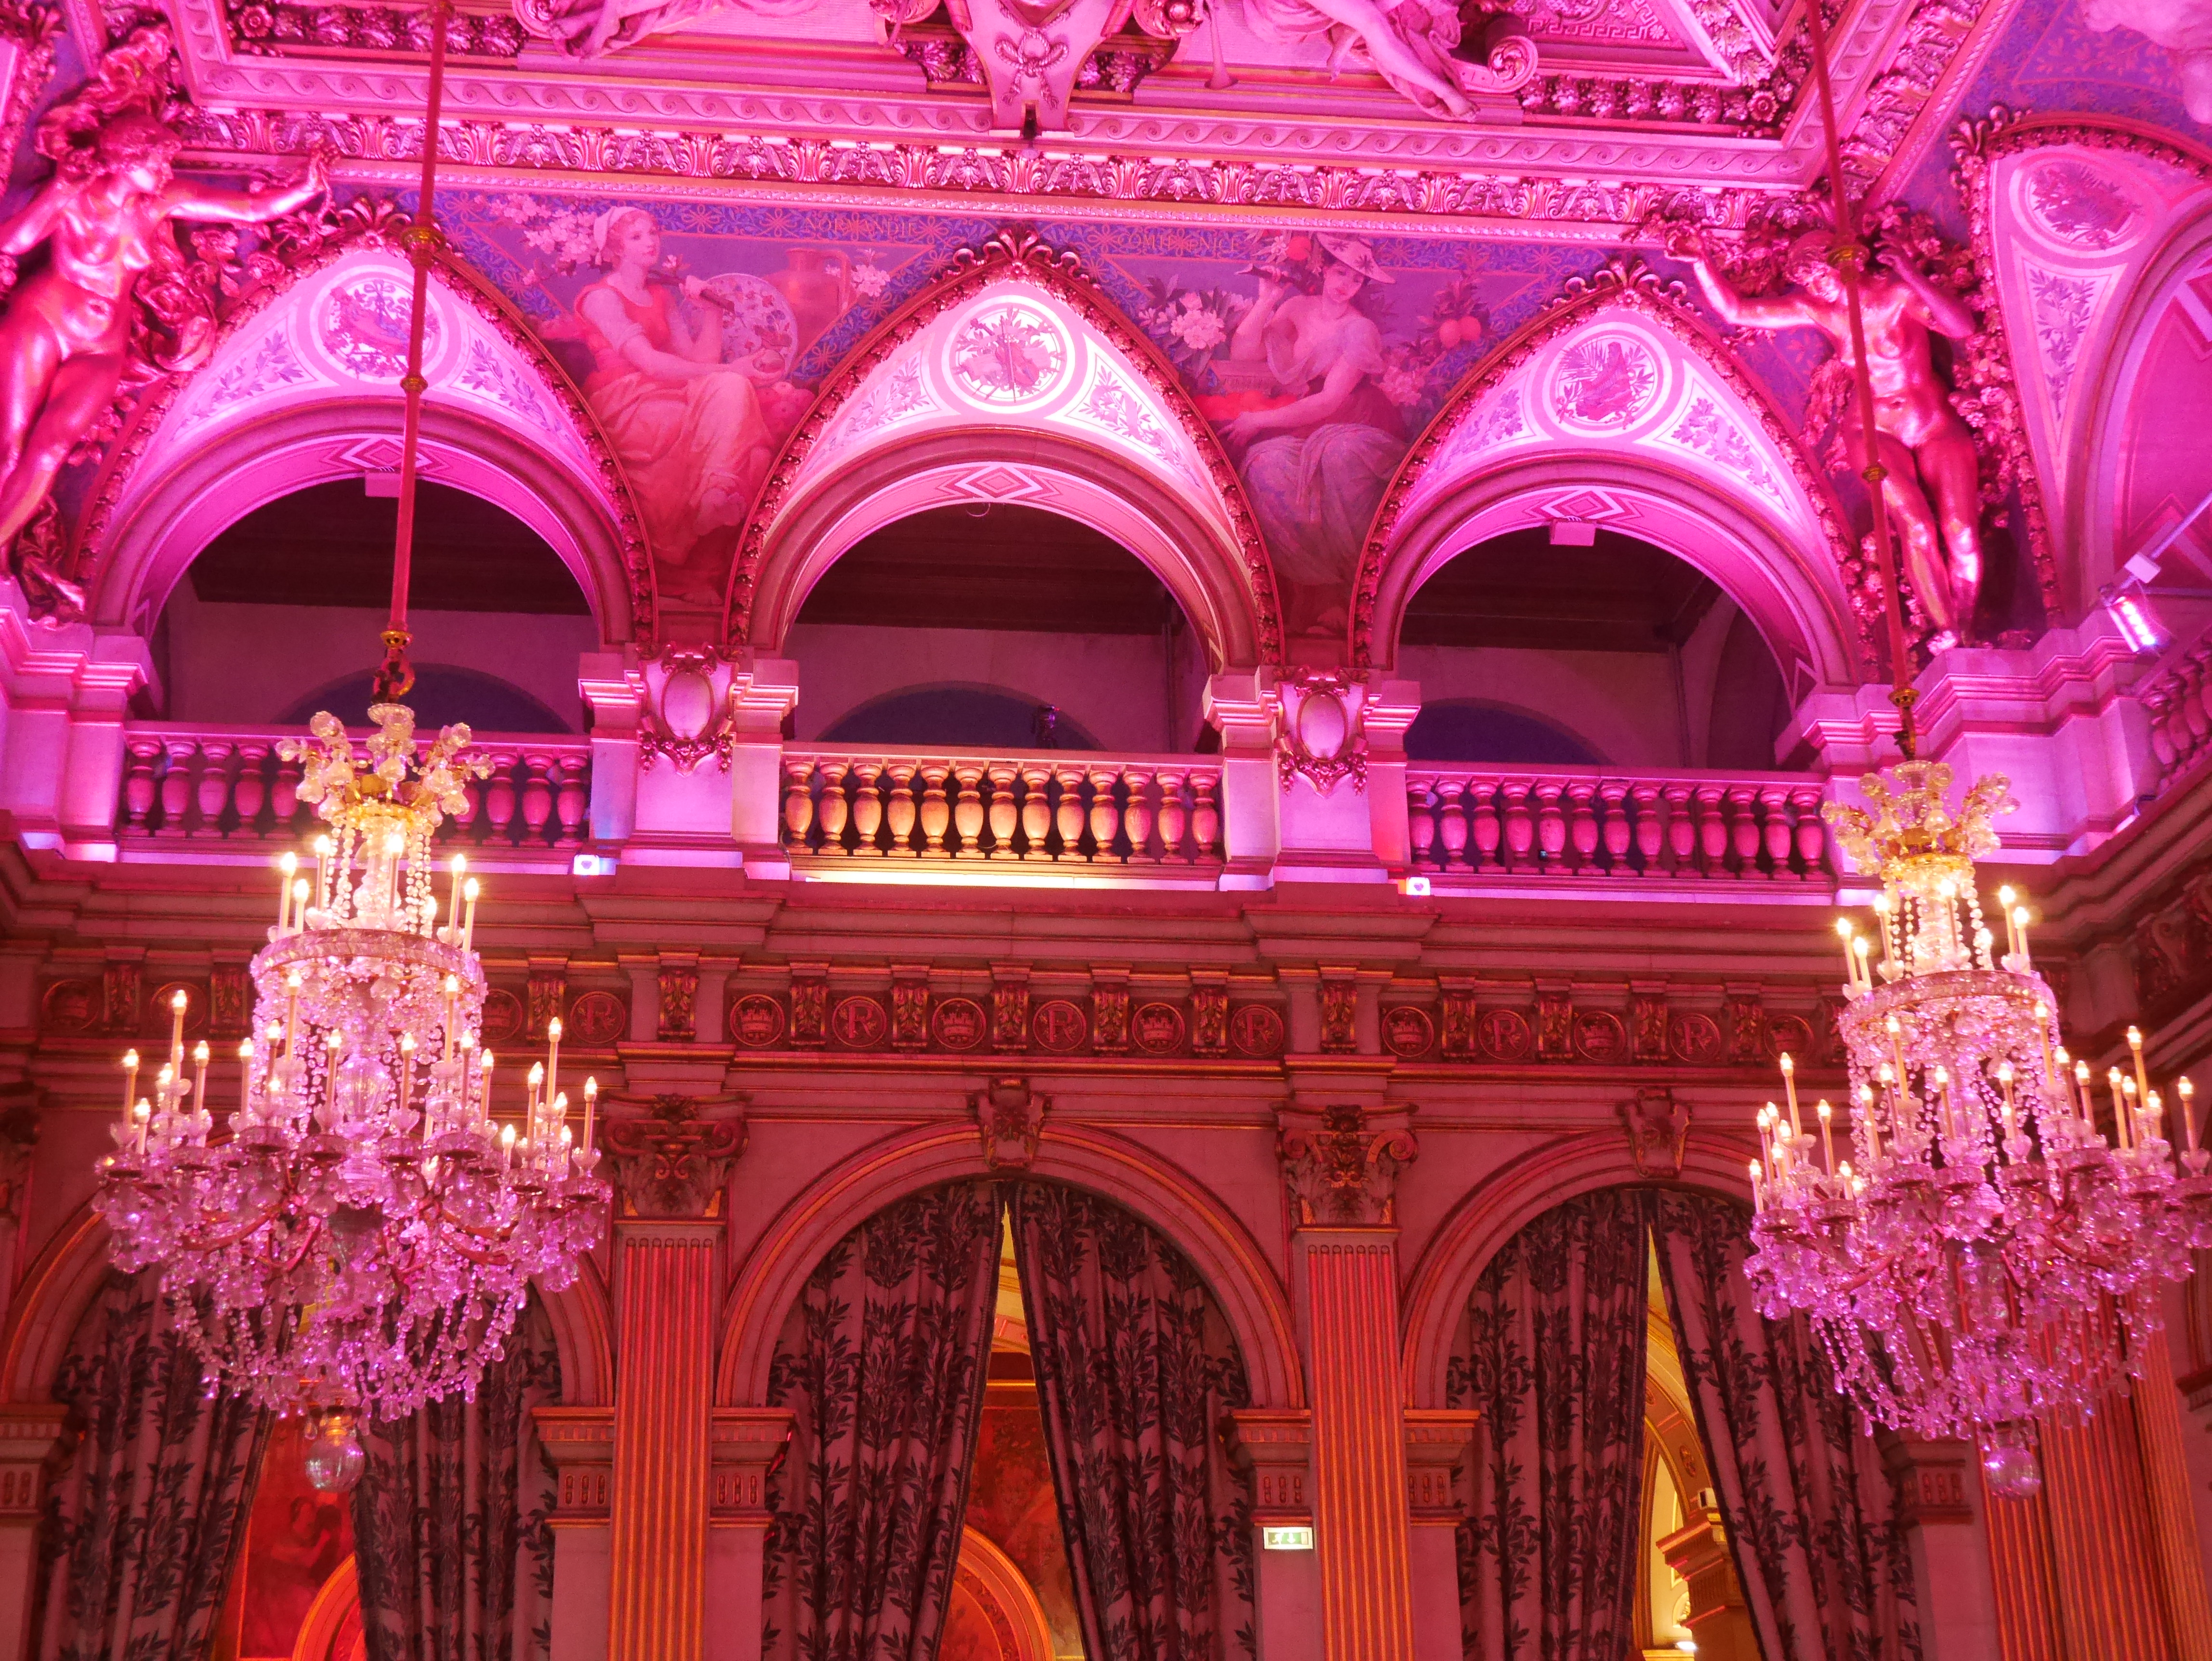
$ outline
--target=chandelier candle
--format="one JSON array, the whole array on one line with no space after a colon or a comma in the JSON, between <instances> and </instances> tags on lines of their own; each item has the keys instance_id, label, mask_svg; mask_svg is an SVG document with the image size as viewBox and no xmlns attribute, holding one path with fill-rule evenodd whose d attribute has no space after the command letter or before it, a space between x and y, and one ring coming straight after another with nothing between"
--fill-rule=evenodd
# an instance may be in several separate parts
<instances>
[{"instance_id":1,"label":"chandelier candle","mask_svg":"<svg viewBox=\"0 0 2212 1661\"><path fill-rule=\"evenodd\" d=\"M1997 1493L2031 1494L2041 1485L2033 1445L2038 1421L2077 1423L2145 1362L2162 1284L2190 1273L2191 1250L2212 1245L2212 1155L2197 1148L2189 1080L2175 1083L2188 1149L2176 1159L2137 1029L2126 1033L2133 1074L2111 1068L2112 1141L2097 1128L2088 1065L2069 1060L2054 1043L2055 996L2030 959L2027 909L2000 891L2008 947L2001 958L1981 918L1974 861L1996 850L1993 817L2012 807L2002 777L1978 782L1954 815L1948 766L1911 760L1861 782L1875 812L1831 806L1825 811L1855 867L1884 883L1875 907L1885 952L1870 976L1847 922L1845 1005L1837 1021L1850 1069L1848 1160L1835 1161L1829 1104L1820 1104L1822 1159L1816 1167L1797 1110L1795 1059L1780 1058L1790 1118L1769 1104L1758 1116L1763 1160L1754 1170L1753 1252L1747 1270L1770 1318L1805 1312L1832 1362L1839 1384L1871 1421L1929 1438L1973 1437Z\"/></svg>"},{"instance_id":2,"label":"chandelier candle","mask_svg":"<svg viewBox=\"0 0 2212 1661\"><path fill-rule=\"evenodd\" d=\"M100 1167L96 1203L112 1227L117 1263L129 1272L156 1264L183 1332L222 1385L280 1415L309 1415L314 1481L343 1486L360 1470L356 1418L398 1419L446 1395L471 1392L512 1329L534 1279L551 1291L565 1287L599 1237L608 1196L594 1153L535 1131L514 1169L514 1126L491 1117L489 1053L471 1068L487 986L465 922L437 928L429 843L445 815L465 805L465 782L489 770L467 753L468 729L449 727L418 757L410 711L381 703L363 756L332 715L317 715L310 745L287 741L280 753L306 762L299 794L325 821L312 891L291 855L280 861L281 915L249 969L258 994L252 1027L265 1041L240 1045L241 1097L220 1132L206 1104L207 1044L192 1050L193 1078L184 1077L185 995L173 1000L171 1046L150 1104L134 1100L138 1057L125 1056L125 1119Z\"/></svg>"}]
</instances>

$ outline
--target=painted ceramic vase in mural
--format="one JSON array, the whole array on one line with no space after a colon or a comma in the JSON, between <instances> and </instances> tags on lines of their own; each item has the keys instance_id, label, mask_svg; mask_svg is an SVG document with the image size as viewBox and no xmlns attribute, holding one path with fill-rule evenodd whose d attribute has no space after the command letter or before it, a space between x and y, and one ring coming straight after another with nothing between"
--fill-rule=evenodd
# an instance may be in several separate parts
<instances>
[{"instance_id":1,"label":"painted ceramic vase in mural","mask_svg":"<svg viewBox=\"0 0 2212 1661\"><path fill-rule=\"evenodd\" d=\"M1934 362L1930 332L1962 340L1976 333L1976 319L1960 301L1938 287L1902 252L1885 246L1875 255L1878 268L1862 285L1863 328L1875 398L1875 456L1886 469L1882 499L1902 545L1905 576L1935 630L1929 648L1936 651L1972 641L1983 575L1978 465L1971 431L1950 404L1950 386ZM1811 327L1826 334L1843 363L1854 368L1849 311L1841 282L1828 256L1833 237L1825 231L1806 233L1790 246L1784 266L1790 288L1778 295L1746 296L1722 273L1694 230L1672 236L1668 251L1690 263L1706 299L1724 320L1737 327L1771 330ZM1840 411L1843 442L1855 470L1867 465L1868 452L1858 404L1851 399Z\"/></svg>"},{"instance_id":2,"label":"painted ceramic vase in mural","mask_svg":"<svg viewBox=\"0 0 2212 1661\"><path fill-rule=\"evenodd\" d=\"M2212 0L2082 0L2081 16L2090 27L2103 33L2119 27L2132 30L2166 51L2179 75L2182 100L2190 115L2199 123L2212 124Z\"/></svg>"},{"instance_id":3,"label":"painted ceramic vase in mural","mask_svg":"<svg viewBox=\"0 0 2212 1661\"><path fill-rule=\"evenodd\" d=\"M1359 304L1368 285L1394 283L1361 239L1323 233L1270 239L1251 266L1259 294L1229 337L1227 365L1216 365L1216 379L1233 394L1269 386L1273 392L1229 419L1224 429L1274 558L1291 632L1313 635L1342 629L1350 573L1375 508L1408 441L1405 417L1380 383L1389 366L1379 325Z\"/></svg>"},{"instance_id":4,"label":"painted ceramic vase in mural","mask_svg":"<svg viewBox=\"0 0 2212 1661\"><path fill-rule=\"evenodd\" d=\"M593 259L606 274L576 297L575 317L592 361L585 392L629 474L644 519L664 596L707 602L719 600L726 551L709 545L741 524L781 435L805 408L808 399L786 378L795 349L795 325L781 294L759 279L729 272L708 279L677 274L663 264L659 227L641 207L616 207L593 222Z\"/></svg>"},{"instance_id":5,"label":"painted ceramic vase in mural","mask_svg":"<svg viewBox=\"0 0 2212 1661\"><path fill-rule=\"evenodd\" d=\"M328 189L323 152L311 152L301 180L285 190L234 192L178 181L172 165L183 140L160 116L173 95L166 70L172 44L166 27L148 26L107 55L98 75L76 98L52 108L39 122L37 149L57 163L55 173L0 231L0 282L14 286L0 320L0 374L8 390L0 402L0 545L12 545L48 501L57 474L140 362L151 373L190 367L213 331L211 316L201 328L167 329L167 343L149 349L137 306L149 273L158 284L185 263L170 224L179 219L260 224L319 198ZM29 584L48 588L67 611L82 609L82 593L27 551L17 551L17 571ZM18 262L45 246L46 264L16 284Z\"/></svg>"}]
</instances>

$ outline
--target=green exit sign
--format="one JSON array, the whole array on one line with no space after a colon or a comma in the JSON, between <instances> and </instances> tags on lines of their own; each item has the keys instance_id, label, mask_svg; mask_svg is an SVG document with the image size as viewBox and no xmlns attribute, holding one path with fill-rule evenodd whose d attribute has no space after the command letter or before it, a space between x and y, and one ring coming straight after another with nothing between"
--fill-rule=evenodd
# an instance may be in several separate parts
<instances>
[{"instance_id":1,"label":"green exit sign","mask_svg":"<svg viewBox=\"0 0 2212 1661\"><path fill-rule=\"evenodd\" d=\"M1270 1550L1311 1550L1314 1545L1314 1530L1310 1526L1270 1526L1263 1529L1262 1548Z\"/></svg>"}]
</instances>

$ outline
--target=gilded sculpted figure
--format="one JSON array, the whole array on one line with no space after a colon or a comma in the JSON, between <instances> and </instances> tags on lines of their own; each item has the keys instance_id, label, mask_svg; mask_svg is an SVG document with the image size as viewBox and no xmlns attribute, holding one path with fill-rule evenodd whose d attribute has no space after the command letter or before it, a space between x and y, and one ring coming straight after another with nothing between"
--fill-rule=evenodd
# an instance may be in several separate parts
<instances>
[{"instance_id":1,"label":"gilded sculpted figure","mask_svg":"<svg viewBox=\"0 0 2212 1661\"><path fill-rule=\"evenodd\" d=\"M1935 630L1932 648L1941 650L1970 639L1983 572L1978 468L1970 430L1949 402L1949 389L1932 361L1930 330L1957 340L1977 332L1972 314L1899 251L1883 248L1862 287L1863 327L1875 400L1875 453L1887 472L1881 485L1885 504L1903 546L1905 571ZM1779 295L1746 297L1717 269L1693 229L1670 237L1668 252L1689 262L1713 310L1732 326L1766 330L1813 326L1826 335L1846 368L1856 372L1845 295L1828 255L1832 240L1827 233L1809 233L1791 244L1784 270L1793 288ZM1865 468L1869 459L1858 401L1853 397L1844 405L1841 435L1855 467Z\"/></svg>"},{"instance_id":2,"label":"gilded sculpted figure","mask_svg":"<svg viewBox=\"0 0 2212 1661\"><path fill-rule=\"evenodd\" d=\"M275 192L216 190L177 181L171 167L182 140L155 113L168 52L167 31L143 27L109 54L100 73L78 97L41 119L38 146L58 162L55 176L0 230L0 289L11 289L0 318L0 545L12 545L46 502L57 472L117 394L131 364L140 278L150 270L169 271L183 263L169 222L179 219L253 223L272 220L326 194L326 162L315 154L299 184ZM48 586L72 608L82 605L75 588L44 569L26 570L29 554L18 551L18 570ZM44 246L46 260L17 284L17 262Z\"/></svg>"}]
</instances>

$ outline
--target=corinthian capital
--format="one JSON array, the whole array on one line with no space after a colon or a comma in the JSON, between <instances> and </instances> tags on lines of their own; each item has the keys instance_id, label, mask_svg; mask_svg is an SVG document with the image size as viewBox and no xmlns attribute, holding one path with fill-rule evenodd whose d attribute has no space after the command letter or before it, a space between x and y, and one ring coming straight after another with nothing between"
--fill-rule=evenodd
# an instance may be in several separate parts
<instances>
[{"instance_id":1,"label":"corinthian capital","mask_svg":"<svg viewBox=\"0 0 2212 1661\"><path fill-rule=\"evenodd\" d=\"M1395 1107L1371 1111L1356 1104L1338 1104L1316 1111L1290 1107L1279 1108L1277 1148L1297 1226L1374 1226L1395 1224L1395 1185L1399 1171L1417 1157L1418 1145L1410 1125L1411 1107Z\"/></svg>"}]
</instances>

